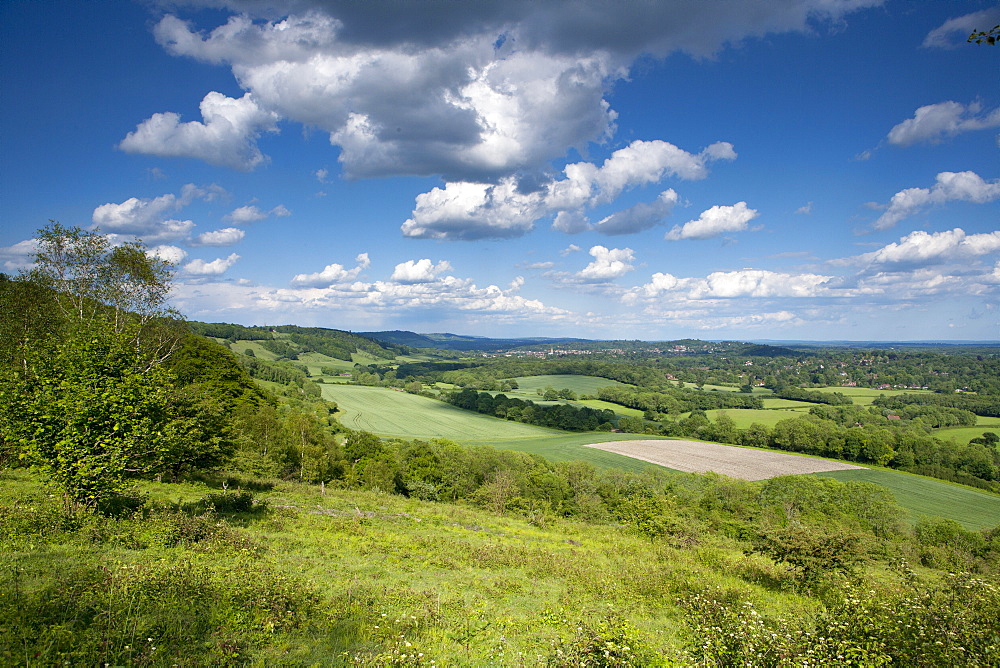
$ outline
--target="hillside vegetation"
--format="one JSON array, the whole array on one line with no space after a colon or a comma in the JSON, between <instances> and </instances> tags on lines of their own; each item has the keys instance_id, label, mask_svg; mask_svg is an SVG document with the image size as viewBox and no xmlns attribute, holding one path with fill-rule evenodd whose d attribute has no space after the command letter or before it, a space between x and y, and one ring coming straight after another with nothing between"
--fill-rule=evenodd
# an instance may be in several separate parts
<instances>
[{"instance_id":1,"label":"hillside vegetation","mask_svg":"<svg viewBox=\"0 0 1000 668\"><path fill-rule=\"evenodd\" d=\"M928 400L895 396L893 406L859 406L789 381L804 368L821 380L829 360L811 352L799 366L784 364L787 349L724 344L725 354L758 352L773 395L810 404L809 413L765 427L740 428L722 412L708 419L707 408L762 408L759 392L706 392L704 382L726 383L736 362L723 356L714 372L694 342L675 346L689 363L643 362L638 341L612 349L639 359L533 360L476 358L439 361L441 355L388 347L336 330L225 327L199 336L166 307L171 268L136 244L117 246L95 233L54 224L39 231L35 267L16 277L0 277L0 662L6 665L656 666L661 665L1000 665L995 620L1000 618L1000 530L927 515L908 518L897 497L917 509L923 489L889 470L786 476L756 482L673 472L583 446L622 430L650 437L672 434L886 463L995 488L998 439L989 432L963 447L933 439L930 429L968 425L991 405L991 381L949 359L933 369L976 387L977 397ZM557 400L509 398L519 377L576 376L610 403L642 411L642 417L577 404L570 387L552 388ZM505 433L519 451L413 434L448 428L491 441ZM353 415L406 433L386 438L348 426ZM955 485L949 503L971 506L989 495ZM253 342L267 357L234 352L229 339ZM350 385L333 385L351 359ZM915 357L899 373L921 371Z\"/></svg>"}]
</instances>

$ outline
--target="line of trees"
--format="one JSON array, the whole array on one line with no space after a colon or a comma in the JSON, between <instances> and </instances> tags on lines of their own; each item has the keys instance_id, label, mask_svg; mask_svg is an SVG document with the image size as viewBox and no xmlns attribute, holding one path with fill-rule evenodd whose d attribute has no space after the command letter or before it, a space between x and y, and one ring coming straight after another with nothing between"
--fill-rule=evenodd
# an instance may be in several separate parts
<instances>
[{"instance_id":1,"label":"line of trees","mask_svg":"<svg viewBox=\"0 0 1000 668\"><path fill-rule=\"evenodd\" d=\"M678 414L696 410L707 410L729 408L760 409L764 407L760 397L741 393L709 392L685 388L669 388L658 391L647 391L621 386L607 386L599 390L598 398L605 401L655 414Z\"/></svg>"},{"instance_id":2,"label":"line of trees","mask_svg":"<svg viewBox=\"0 0 1000 668\"><path fill-rule=\"evenodd\" d=\"M446 401L461 408L514 421L568 431L585 431L610 430L616 418L614 411L573 406L568 404L546 405L537 404L532 401L508 397L503 394L494 395L468 388L447 395Z\"/></svg>"}]
</instances>

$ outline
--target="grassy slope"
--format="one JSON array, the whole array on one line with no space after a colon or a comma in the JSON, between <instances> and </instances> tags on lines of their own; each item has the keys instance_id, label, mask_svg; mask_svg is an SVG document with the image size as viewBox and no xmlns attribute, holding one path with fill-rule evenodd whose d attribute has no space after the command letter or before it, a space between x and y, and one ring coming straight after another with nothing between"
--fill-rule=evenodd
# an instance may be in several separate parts
<instances>
[{"instance_id":1,"label":"grassy slope","mask_svg":"<svg viewBox=\"0 0 1000 668\"><path fill-rule=\"evenodd\" d=\"M572 375L542 375L540 376L528 376L515 378L519 386L516 393L536 395L536 390L551 387L557 390L562 389L569 389L579 395L584 394L596 395L600 388L610 386L624 386L624 384L617 381L599 377Z\"/></svg>"},{"instance_id":2,"label":"grassy slope","mask_svg":"<svg viewBox=\"0 0 1000 668\"><path fill-rule=\"evenodd\" d=\"M672 470L625 456L585 446L591 444L625 440L663 440L658 437L632 434L624 434L587 432L585 433L564 433L547 437L520 440L496 444L496 447L537 454L553 461L585 461L599 468L616 468L633 472L639 472L648 468Z\"/></svg>"},{"instance_id":3,"label":"grassy slope","mask_svg":"<svg viewBox=\"0 0 1000 668\"><path fill-rule=\"evenodd\" d=\"M565 402L573 405L589 407L598 410L611 410L619 415L637 417L642 418L644 415L644 411L637 409L627 407L601 400L596 399L579 401Z\"/></svg>"},{"instance_id":4,"label":"grassy slope","mask_svg":"<svg viewBox=\"0 0 1000 668\"><path fill-rule=\"evenodd\" d=\"M253 351L255 357L268 361L272 361L276 360L278 356L271 352L255 341L241 340L227 345L232 351L240 354L246 354L247 351ZM223 346L228 344L223 339Z\"/></svg>"},{"instance_id":5,"label":"grassy slope","mask_svg":"<svg viewBox=\"0 0 1000 668\"><path fill-rule=\"evenodd\" d=\"M834 471L814 474L843 481L853 480L870 482L884 486L892 491L898 503L910 513L910 519L915 520L922 515L939 516L957 521L969 529L982 529L1000 525L1000 497L989 493L931 478L884 469Z\"/></svg>"},{"instance_id":6,"label":"grassy slope","mask_svg":"<svg viewBox=\"0 0 1000 668\"><path fill-rule=\"evenodd\" d=\"M728 392L735 393L740 392L740 388L736 386L726 386L720 385L706 384L702 387L706 391ZM757 395L766 395L773 394L773 391L769 389L761 387L754 387L752 390L752 394ZM689 388L696 388L696 385L687 382L686 387Z\"/></svg>"},{"instance_id":7,"label":"grassy slope","mask_svg":"<svg viewBox=\"0 0 1000 668\"><path fill-rule=\"evenodd\" d=\"M469 412L439 401L390 389L349 385L322 385L323 398L336 402L341 413L337 415L341 423L350 428L367 431L380 435L410 438L445 438L459 441L500 442L515 439L554 435L556 431Z\"/></svg>"},{"instance_id":8,"label":"grassy slope","mask_svg":"<svg viewBox=\"0 0 1000 668\"><path fill-rule=\"evenodd\" d=\"M718 409L705 412L707 416L714 421L721 412L732 418L737 428L744 429L755 423L774 428L778 421L800 417L808 411L787 409L778 410L774 409Z\"/></svg>"},{"instance_id":9,"label":"grassy slope","mask_svg":"<svg viewBox=\"0 0 1000 668\"><path fill-rule=\"evenodd\" d=\"M779 398L769 397L762 397L762 403L764 408L777 410L792 409L808 412L809 409L816 404L809 402Z\"/></svg>"},{"instance_id":10,"label":"grassy slope","mask_svg":"<svg viewBox=\"0 0 1000 668\"><path fill-rule=\"evenodd\" d=\"M259 642L245 647L261 665L375 665L528 666L560 665L557 650L608 619L626 621L636 643L662 651L675 662L682 661L683 629L677 597L713 586L745 597L767 614L799 614L816 608L816 602L795 594L790 586L766 588L752 580L791 582L790 576L761 557L746 557L732 540L705 533L695 546L676 548L644 539L613 526L550 519L536 524L463 506L424 502L373 492L334 490L285 482L257 496L272 508L268 513L233 520L244 543L261 546L255 557L225 544L207 541L186 547L115 548L75 543L0 553L0 566L16 569L25 588L37 586L38 577L60 579L66 571L92 565L106 587L116 588L129 579L147 582L151 593L181 572L197 586L212 573L284 574L289 587L316 593L320 608L314 624L273 634L262 630ZM206 665L205 647L169 644L173 626L190 623L176 612L152 618L147 610L136 610L123 619L135 624L111 628L108 638L115 656L131 656L141 665ZM190 483L172 485L148 483L143 488L153 499L190 502L218 489ZM28 474L0 472L0 505L9 504L25 493L45 494ZM158 595L181 612L191 607L181 592L169 590ZM210 648L225 631L207 634L203 644ZM120 648L128 642L133 648L130 654Z\"/></svg>"},{"instance_id":11,"label":"grassy slope","mask_svg":"<svg viewBox=\"0 0 1000 668\"><path fill-rule=\"evenodd\" d=\"M953 427L938 429L934 430L934 436L948 442L953 439L957 444L965 444L969 443L970 439L981 437L984 432L991 431L1000 435L1000 418L979 416L975 427Z\"/></svg>"}]
</instances>

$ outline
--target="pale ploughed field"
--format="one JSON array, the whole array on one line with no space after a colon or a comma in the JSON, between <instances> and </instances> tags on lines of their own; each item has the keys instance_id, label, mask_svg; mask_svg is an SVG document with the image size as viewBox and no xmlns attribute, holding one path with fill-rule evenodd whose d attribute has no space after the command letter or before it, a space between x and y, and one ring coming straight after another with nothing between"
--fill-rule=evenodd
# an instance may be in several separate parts
<instances>
[{"instance_id":1,"label":"pale ploughed field","mask_svg":"<svg viewBox=\"0 0 1000 668\"><path fill-rule=\"evenodd\" d=\"M815 458L711 443L680 440L639 440L599 443L586 446L608 451L681 471L697 473L713 472L735 478L747 480L761 480L786 475L804 474L836 470L861 469L866 467Z\"/></svg>"}]
</instances>

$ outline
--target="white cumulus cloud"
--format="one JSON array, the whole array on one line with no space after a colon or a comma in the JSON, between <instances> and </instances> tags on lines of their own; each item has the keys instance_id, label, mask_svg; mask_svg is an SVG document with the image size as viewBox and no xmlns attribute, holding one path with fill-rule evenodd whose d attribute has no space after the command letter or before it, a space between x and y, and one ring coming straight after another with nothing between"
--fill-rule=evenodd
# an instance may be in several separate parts
<instances>
[{"instance_id":1,"label":"white cumulus cloud","mask_svg":"<svg viewBox=\"0 0 1000 668\"><path fill-rule=\"evenodd\" d=\"M900 221L916 213L929 206L954 201L964 201L976 203L986 203L1000 198L1000 179L986 181L973 171L963 172L942 172L937 175L935 183L931 188L908 188L893 195L884 212L873 224L873 229L882 230L893 227Z\"/></svg>"},{"instance_id":2,"label":"white cumulus cloud","mask_svg":"<svg viewBox=\"0 0 1000 668\"><path fill-rule=\"evenodd\" d=\"M758 211L748 207L746 203L741 201L731 206L716 205L703 212L698 219L690 221L680 226L675 226L665 235L665 239L673 241L685 239L705 239L715 237L728 232L736 232L746 230L749 222L759 215Z\"/></svg>"},{"instance_id":3,"label":"white cumulus cloud","mask_svg":"<svg viewBox=\"0 0 1000 668\"><path fill-rule=\"evenodd\" d=\"M225 192L217 186L201 187L192 184L188 184L182 187L180 197L170 193L153 198L141 198L131 197L120 203L106 203L95 208L92 215L93 227L100 228L103 232L121 235L134 235L148 242L173 241L186 238L196 225L190 220L178 220L169 216L173 213L187 206L197 198L212 202Z\"/></svg>"},{"instance_id":4,"label":"white cumulus cloud","mask_svg":"<svg viewBox=\"0 0 1000 668\"><path fill-rule=\"evenodd\" d=\"M952 230L934 233L919 230L902 237L899 242L891 243L876 251L859 256L862 261L880 264L928 264L969 259L988 254L1000 252L1000 231L968 235L960 227Z\"/></svg>"},{"instance_id":5,"label":"white cumulus cloud","mask_svg":"<svg viewBox=\"0 0 1000 668\"><path fill-rule=\"evenodd\" d=\"M425 258L416 261L412 260L397 264L389 280L398 283L409 284L426 283L436 280L438 275L452 269L451 265L447 260L443 260L435 264L429 259Z\"/></svg>"},{"instance_id":6,"label":"white cumulus cloud","mask_svg":"<svg viewBox=\"0 0 1000 668\"><path fill-rule=\"evenodd\" d=\"M690 180L704 179L708 174L707 163L714 160L734 160L736 156L733 146L727 142L718 142L704 149L698 154L692 154L670 143L660 140L648 141L636 140L626 147L616 151L600 166L586 162L568 164L564 169L565 178L553 181L549 186L545 205L550 209L574 209L613 201L624 191L635 187L659 182L669 176Z\"/></svg>"},{"instance_id":7,"label":"white cumulus cloud","mask_svg":"<svg viewBox=\"0 0 1000 668\"><path fill-rule=\"evenodd\" d=\"M38 253L40 248L36 239L29 239L17 243L7 247L0 247L0 258L3 262L3 268L9 271L15 271L29 268L34 262L34 256Z\"/></svg>"},{"instance_id":8,"label":"white cumulus cloud","mask_svg":"<svg viewBox=\"0 0 1000 668\"><path fill-rule=\"evenodd\" d=\"M207 262L200 259L196 259L186 264L183 269L185 273L196 276L212 276L221 275L234 265L240 258L239 254L233 253L226 258L219 258Z\"/></svg>"},{"instance_id":9,"label":"white cumulus cloud","mask_svg":"<svg viewBox=\"0 0 1000 668\"><path fill-rule=\"evenodd\" d=\"M172 12L193 4L228 9L234 14L213 29L201 31L172 13L155 25L155 38L169 53L229 67L247 96L236 101L212 92L203 102L202 121L181 122L176 113L155 114L123 142L123 148L165 155L187 155L246 170L265 160L256 144L259 133L274 129L278 118L323 130L336 147L345 174L352 178L400 174L442 175L450 182L490 182L515 172L543 168L552 160L614 135L616 114L606 97L613 84L628 77L633 62L644 53L659 58L680 50L704 58L726 45L774 33L811 32L817 23L834 22L882 0L744 0L736 13L728 0L669 1L623 5L602 0L533 2L403 3L374 0L363 3L297 0L282 4L284 16L276 19L273 5L235 0L199 0L169 7ZM702 158L730 158L725 146L715 144ZM671 165L679 173L695 174L703 168L695 163Z\"/></svg>"},{"instance_id":10,"label":"white cumulus cloud","mask_svg":"<svg viewBox=\"0 0 1000 668\"><path fill-rule=\"evenodd\" d=\"M540 196L536 193L524 194L518 191L515 179L507 178L496 184L461 182L447 183L444 189L435 187L431 191L417 195L416 206L408 220L401 227L403 234L410 237L466 240L486 238L510 238L520 236L532 229L534 221L540 216Z\"/></svg>"},{"instance_id":11,"label":"white cumulus cloud","mask_svg":"<svg viewBox=\"0 0 1000 668\"><path fill-rule=\"evenodd\" d=\"M917 108L913 117L902 122L892 128L887 137L889 144L903 147L922 142L938 142L945 138L966 132L1000 126L1000 108L984 113L981 104L975 103L965 106L953 100Z\"/></svg>"},{"instance_id":12,"label":"white cumulus cloud","mask_svg":"<svg viewBox=\"0 0 1000 668\"><path fill-rule=\"evenodd\" d=\"M249 93L237 100L213 91L205 96L200 105L203 122L193 121L181 122L180 115L172 112L157 113L141 123L120 142L119 148L127 152L169 157L191 157L216 165L248 172L267 160L255 143L263 131L277 131L277 114L260 108Z\"/></svg>"},{"instance_id":13,"label":"white cumulus cloud","mask_svg":"<svg viewBox=\"0 0 1000 668\"><path fill-rule=\"evenodd\" d=\"M178 264L187 257L188 253L183 249L179 247L171 245L157 245L146 250L146 255L152 258L157 258L174 265Z\"/></svg>"},{"instance_id":14,"label":"white cumulus cloud","mask_svg":"<svg viewBox=\"0 0 1000 668\"><path fill-rule=\"evenodd\" d=\"M589 250L589 254L594 257L593 261L577 274L578 278L586 282L602 282L620 277L633 270L634 252L631 248L618 249L614 248L610 249L600 245L596 245Z\"/></svg>"},{"instance_id":15,"label":"white cumulus cloud","mask_svg":"<svg viewBox=\"0 0 1000 668\"><path fill-rule=\"evenodd\" d=\"M360 253L355 257L356 266L350 269L346 269L343 265L335 263L326 266L322 271L309 274L296 274L291 281L292 286L321 287L326 287L355 280L361 272L370 266L370 259L368 253Z\"/></svg>"},{"instance_id":16,"label":"white cumulus cloud","mask_svg":"<svg viewBox=\"0 0 1000 668\"><path fill-rule=\"evenodd\" d=\"M639 204L606 217L594 225L589 222L584 209L613 201L625 190L656 182L670 175L691 180L707 176L706 163L711 160L736 158L731 145L724 142L713 144L698 154L691 154L669 143L660 141L635 141L629 146L614 152L601 166L585 162L569 164L564 169L565 178L552 181L542 189L523 193L515 177L506 177L495 184L474 182L452 182L417 196L415 210L401 228L404 236L445 239L510 238L520 236L531 230L538 219L555 213L553 229L572 234L592 229L610 235L635 233L659 224L680 198L673 189L666 190L653 202Z\"/></svg>"},{"instance_id":17,"label":"white cumulus cloud","mask_svg":"<svg viewBox=\"0 0 1000 668\"><path fill-rule=\"evenodd\" d=\"M282 217L290 216L291 212L283 205L279 205L268 211L262 210L255 205L245 205L237 208L225 216L225 219L236 224L241 225L264 220L271 216Z\"/></svg>"},{"instance_id":18,"label":"white cumulus cloud","mask_svg":"<svg viewBox=\"0 0 1000 668\"><path fill-rule=\"evenodd\" d=\"M809 273L793 274L765 270L745 269L735 271L711 273L691 291L691 298L782 297L807 297L816 296L822 292L825 285L834 277Z\"/></svg>"},{"instance_id":19,"label":"white cumulus cloud","mask_svg":"<svg viewBox=\"0 0 1000 668\"><path fill-rule=\"evenodd\" d=\"M241 242L245 236L245 231L238 228L229 227L209 232L203 233L195 237L193 241L193 245L200 246L229 246Z\"/></svg>"}]
</instances>

